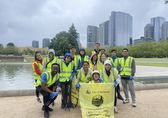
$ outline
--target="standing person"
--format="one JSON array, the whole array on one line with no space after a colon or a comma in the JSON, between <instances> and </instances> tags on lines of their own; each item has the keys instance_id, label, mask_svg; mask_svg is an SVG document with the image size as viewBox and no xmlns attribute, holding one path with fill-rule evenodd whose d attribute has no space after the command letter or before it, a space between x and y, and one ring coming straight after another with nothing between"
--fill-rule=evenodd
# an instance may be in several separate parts
<instances>
[{"instance_id":1,"label":"standing person","mask_svg":"<svg viewBox=\"0 0 168 118\"><path fill-rule=\"evenodd\" d=\"M119 63L119 58L117 56L117 52L115 49L111 50L111 57L108 58L111 60L112 66L113 67L118 70L117 67L118 69ZM120 93L120 85L118 81L118 84L115 89L115 93L117 94L117 98L123 101L124 103L124 100L121 94Z\"/></svg>"},{"instance_id":2,"label":"standing person","mask_svg":"<svg viewBox=\"0 0 168 118\"><path fill-rule=\"evenodd\" d=\"M54 49L49 49L48 53L48 57L46 58L44 62L43 69L44 73L46 71L51 71L51 65L54 63L58 63L58 59L55 57L55 53Z\"/></svg>"},{"instance_id":3,"label":"standing person","mask_svg":"<svg viewBox=\"0 0 168 118\"><path fill-rule=\"evenodd\" d=\"M63 60L60 63L60 76L59 81L61 86L62 92L62 97L61 108L68 108L68 109L72 107L71 94L72 81L76 73L75 72L75 68L74 64L72 60L72 55L70 53L66 53Z\"/></svg>"},{"instance_id":4,"label":"standing person","mask_svg":"<svg viewBox=\"0 0 168 118\"><path fill-rule=\"evenodd\" d=\"M77 71L78 61L78 56L76 54L76 48L74 47L72 47L71 46L70 51L72 58L73 63L74 61L75 68Z\"/></svg>"},{"instance_id":5,"label":"standing person","mask_svg":"<svg viewBox=\"0 0 168 118\"><path fill-rule=\"evenodd\" d=\"M96 42L95 45L95 49L94 50L96 53L99 59L100 55L100 51L101 51L100 47L100 43L98 42Z\"/></svg>"},{"instance_id":6,"label":"standing person","mask_svg":"<svg viewBox=\"0 0 168 118\"><path fill-rule=\"evenodd\" d=\"M103 71L104 67L104 63L107 59L108 61L108 55L104 52L102 53L101 53L99 61L98 65L99 63L99 69L100 73Z\"/></svg>"},{"instance_id":7,"label":"standing person","mask_svg":"<svg viewBox=\"0 0 168 118\"><path fill-rule=\"evenodd\" d=\"M86 52L84 48L82 48L79 50L78 61L78 68L76 69L81 69L83 66L83 64L85 61L89 61L89 58L86 54Z\"/></svg>"},{"instance_id":8,"label":"standing person","mask_svg":"<svg viewBox=\"0 0 168 118\"><path fill-rule=\"evenodd\" d=\"M43 67L42 64L42 60L43 62L41 55L42 54L38 51L36 51L35 54L34 61L32 65L34 79L35 81L36 94L37 100L40 104L41 102L41 101L39 97L40 90L39 92L39 90L41 82L40 80L41 78L40 79L42 72Z\"/></svg>"},{"instance_id":9,"label":"standing person","mask_svg":"<svg viewBox=\"0 0 168 118\"><path fill-rule=\"evenodd\" d=\"M116 69L111 67L113 66L112 65L110 60L106 60L104 63L104 68L101 74L101 75L103 79L104 83L114 83L115 88L117 85L118 73ZM118 113L117 102L117 98L115 92L114 94L115 98L114 103L114 110L117 114Z\"/></svg>"},{"instance_id":10,"label":"standing person","mask_svg":"<svg viewBox=\"0 0 168 118\"><path fill-rule=\"evenodd\" d=\"M121 77L121 81L122 83L123 89L125 96L126 100L125 98L124 103L129 103L129 99L128 88L129 87L130 92L132 100L132 107L136 107L136 98L135 94L134 81L134 77L136 69L135 62L133 57L129 56L129 53L127 48L125 48L122 50L123 56L120 60L119 65L119 72Z\"/></svg>"},{"instance_id":11,"label":"standing person","mask_svg":"<svg viewBox=\"0 0 168 118\"><path fill-rule=\"evenodd\" d=\"M53 111L53 109L49 107L50 104L54 102L54 101L58 95L58 92L62 89L58 88L56 93L57 84L58 86L59 74L59 64L55 63L54 62L51 66L51 71L47 71L42 74L41 81L42 82L41 87L41 93L43 96L43 100L44 106L43 104L42 110L44 110L44 118L49 118L49 111Z\"/></svg>"}]
</instances>

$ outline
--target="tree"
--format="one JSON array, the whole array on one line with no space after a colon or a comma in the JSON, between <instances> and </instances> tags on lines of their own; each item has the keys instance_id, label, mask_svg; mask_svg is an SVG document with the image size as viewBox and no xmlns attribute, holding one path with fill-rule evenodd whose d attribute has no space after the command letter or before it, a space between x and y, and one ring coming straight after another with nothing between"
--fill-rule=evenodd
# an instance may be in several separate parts
<instances>
[{"instance_id":1,"label":"tree","mask_svg":"<svg viewBox=\"0 0 168 118\"><path fill-rule=\"evenodd\" d=\"M3 52L3 48L4 48L2 44L0 44L0 54L4 53Z\"/></svg>"},{"instance_id":2,"label":"tree","mask_svg":"<svg viewBox=\"0 0 168 118\"><path fill-rule=\"evenodd\" d=\"M10 42L7 44L7 47L15 47L14 43Z\"/></svg>"}]
</instances>

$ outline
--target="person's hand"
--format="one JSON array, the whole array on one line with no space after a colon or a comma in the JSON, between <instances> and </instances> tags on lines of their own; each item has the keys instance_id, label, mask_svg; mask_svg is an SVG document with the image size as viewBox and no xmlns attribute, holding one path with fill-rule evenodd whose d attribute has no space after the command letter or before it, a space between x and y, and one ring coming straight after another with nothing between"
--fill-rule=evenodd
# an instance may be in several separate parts
<instances>
[{"instance_id":1,"label":"person's hand","mask_svg":"<svg viewBox=\"0 0 168 118\"><path fill-rule=\"evenodd\" d=\"M130 80L133 80L135 78L132 76L130 76Z\"/></svg>"},{"instance_id":2,"label":"person's hand","mask_svg":"<svg viewBox=\"0 0 168 118\"><path fill-rule=\"evenodd\" d=\"M75 85L76 89L80 88L80 84L79 83Z\"/></svg>"},{"instance_id":3,"label":"person's hand","mask_svg":"<svg viewBox=\"0 0 168 118\"><path fill-rule=\"evenodd\" d=\"M114 81L114 87L117 87L118 83L116 79Z\"/></svg>"},{"instance_id":4,"label":"person's hand","mask_svg":"<svg viewBox=\"0 0 168 118\"><path fill-rule=\"evenodd\" d=\"M53 98L58 96L58 92L53 92L50 94L50 98L53 99Z\"/></svg>"},{"instance_id":5,"label":"person's hand","mask_svg":"<svg viewBox=\"0 0 168 118\"><path fill-rule=\"evenodd\" d=\"M61 93L61 88L59 87L57 87L56 91L59 93Z\"/></svg>"}]
</instances>

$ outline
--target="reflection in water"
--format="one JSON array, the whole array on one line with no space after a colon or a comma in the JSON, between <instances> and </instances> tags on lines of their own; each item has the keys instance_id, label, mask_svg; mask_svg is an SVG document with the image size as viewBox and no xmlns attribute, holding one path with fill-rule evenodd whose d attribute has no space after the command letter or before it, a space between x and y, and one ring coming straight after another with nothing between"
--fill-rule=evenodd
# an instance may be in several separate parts
<instances>
[{"instance_id":1,"label":"reflection in water","mask_svg":"<svg viewBox=\"0 0 168 118\"><path fill-rule=\"evenodd\" d=\"M2 90L6 90L10 89L8 90L19 89L32 89L33 87L33 82L32 69L31 64L21 64L23 65L19 64L0 64L0 79L1 77L0 82L0 89Z\"/></svg>"}]
</instances>

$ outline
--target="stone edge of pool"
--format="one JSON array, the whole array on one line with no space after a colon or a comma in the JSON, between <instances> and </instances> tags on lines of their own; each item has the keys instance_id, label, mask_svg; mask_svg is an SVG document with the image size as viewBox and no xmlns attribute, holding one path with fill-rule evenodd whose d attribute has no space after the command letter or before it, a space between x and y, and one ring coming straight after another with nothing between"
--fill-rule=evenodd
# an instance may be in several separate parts
<instances>
[{"instance_id":1,"label":"stone edge of pool","mask_svg":"<svg viewBox=\"0 0 168 118\"><path fill-rule=\"evenodd\" d=\"M0 90L0 97L7 97L22 96L30 96L35 95L35 90L33 89L28 89L26 90ZM168 88L168 83L164 83L160 84L147 84L135 85L135 87L137 91L146 90L162 89L164 89Z\"/></svg>"}]
</instances>

